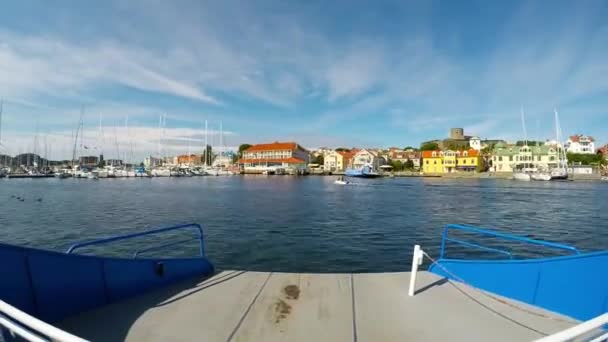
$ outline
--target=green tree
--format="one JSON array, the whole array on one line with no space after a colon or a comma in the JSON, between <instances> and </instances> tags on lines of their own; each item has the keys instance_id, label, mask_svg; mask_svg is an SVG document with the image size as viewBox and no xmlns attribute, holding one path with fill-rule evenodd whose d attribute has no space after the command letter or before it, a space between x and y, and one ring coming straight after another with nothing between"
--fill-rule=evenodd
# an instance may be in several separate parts
<instances>
[{"instance_id":1,"label":"green tree","mask_svg":"<svg viewBox=\"0 0 608 342\"><path fill-rule=\"evenodd\" d=\"M408 150L419 151L418 149L411 146L408 146L404 148L404 150Z\"/></svg>"},{"instance_id":2,"label":"green tree","mask_svg":"<svg viewBox=\"0 0 608 342\"><path fill-rule=\"evenodd\" d=\"M435 142L429 142L422 144L420 148L421 151L428 151L439 150L439 145Z\"/></svg>"},{"instance_id":3,"label":"green tree","mask_svg":"<svg viewBox=\"0 0 608 342\"><path fill-rule=\"evenodd\" d=\"M586 165L603 165L605 162L602 155L594 154L584 154L572 153L568 153L567 156L568 162L577 164Z\"/></svg>"},{"instance_id":4,"label":"green tree","mask_svg":"<svg viewBox=\"0 0 608 342\"><path fill-rule=\"evenodd\" d=\"M238 153L239 157L242 156L242 152L246 150L252 146L251 144L241 144L240 146L239 144Z\"/></svg>"},{"instance_id":5,"label":"green tree","mask_svg":"<svg viewBox=\"0 0 608 342\"><path fill-rule=\"evenodd\" d=\"M414 164L413 160L409 159L404 163L404 169L410 170L414 169Z\"/></svg>"},{"instance_id":6,"label":"green tree","mask_svg":"<svg viewBox=\"0 0 608 342\"><path fill-rule=\"evenodd\" d=\"M390 164L392 167L394 171L402 171L404 167L403 163L399 160L392 160Z\"/></svg>"},{"instance_id":7,"label":"green tree","mask_svg":"<svg viewBox=\"0 0 608 342\"><path fill-rule=\"evenodd\" d=\"M311 164L312 163L320 165L324 165L324 156L321 154L319 154L311 160Z\"/></svg>"},{"instance_id":8,"label":"green tree","mask_svg":"<svg viewBox=\"0 0 608 342\"><path fill-rule=\"evenodd\" d=\"M340 152L350 152L350 149L342 147L338 147L340 148L336 148L335 151Z\"/></svg>"}]
</instances>

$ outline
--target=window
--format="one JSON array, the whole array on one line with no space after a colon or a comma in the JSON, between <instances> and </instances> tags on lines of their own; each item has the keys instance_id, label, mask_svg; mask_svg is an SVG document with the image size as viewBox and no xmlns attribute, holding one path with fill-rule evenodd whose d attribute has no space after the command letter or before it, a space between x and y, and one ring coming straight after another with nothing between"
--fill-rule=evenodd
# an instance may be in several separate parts
<instances>
[{"instance_id":1,"label":"window","mask_svg":"<svg viewBox=\"0 0 608 342\"><path fill-rule=\"evenodd\" d=\"M436 159L434 162L435 166L437 163Z\"/></svg>"},{"instance_id":2,"label":"window","mask_svg":"<svg viewBox=\"0 0 608 342\"><path fill-rule=\"evenodd\" d=\"M503 162L502 161L502 156L500 156L499 159L499 161Z\"/></svg>"},{"instance_id":3,"label":"window","mask_svg":"<svg viewBox=\"0 0 608 342\"><path fill-rule=\"evenodd\" d=\"M425 159L426 165L429 165L429 160L427 159L426 161Z\"/></svg>"},{"instance_id":4,"label":"window","mask_svg":"<svg viewBox=\"0 0 608 342\"><path fill-rule=\"evenodd\" d=\"M513 161L513 156L509 156L509 161Z\"/></svg>"}]
</instances>

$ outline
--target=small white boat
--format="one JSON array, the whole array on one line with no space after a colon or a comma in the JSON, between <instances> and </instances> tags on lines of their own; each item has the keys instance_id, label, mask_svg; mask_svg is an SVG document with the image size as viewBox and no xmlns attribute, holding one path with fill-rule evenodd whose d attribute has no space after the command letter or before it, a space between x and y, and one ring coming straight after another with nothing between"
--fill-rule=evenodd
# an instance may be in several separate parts
<instances>
[{"instance_id":1,"label":"small white boat","mask_svg":"<svg viewBox=\"0 0 608 342\"><path fill-rule=\"evenodd\" d=\"M603 176L602 178L601 176L601 181L608 181L608 176Z\"/></svg>"},{"instance_id":2,"label":"small white boat","mask_svg":"<svg viewBox=\"0 0 608 342\"><path fill-rule=\"evenodd\" d=\"M552 178L551 174L542 172L538 172L540 173L534 173L530 175L531 179L537 181L548 181L552 180Z\"/></svg>"},{"instance_id":3,"label":"small white boat","mask_svg":"<svg viewBox=\"0 0 608 342\"><path fill-rule=\"evenodd\" d=\"M530 181L531 179L531 178L530 174L522 172L514 172L513 174L513 178L514 180L525 181Z\"/></svg>"},{"instance_id":4,"label":"small white boat","mask_svg":"<svg viewBox=\"0 0 608 342\"><path fill-rule=\"evenodd\" d=\"M346 185L350 184L350 182L343 180L336 180L335 179L334 184L341 185Z\"/></svg>"}]
</instances>

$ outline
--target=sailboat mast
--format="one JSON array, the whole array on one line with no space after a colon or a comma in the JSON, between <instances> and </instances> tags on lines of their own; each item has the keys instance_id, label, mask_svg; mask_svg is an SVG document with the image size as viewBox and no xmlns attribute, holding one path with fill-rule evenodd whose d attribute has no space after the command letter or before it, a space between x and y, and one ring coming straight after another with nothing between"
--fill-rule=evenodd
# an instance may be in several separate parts
<instances>
[{"instance_id":1,"label":"sailboat mast","mask_svg":"<svg viewBox=\"0 0 608 342\"><path fill-rule=\"evenodd\" d=\"M0 99L0 146L4 146L2 144L2 121L3 105L3 101L4 100Z\"/></svg>"},{"instance_id":2,"label":"sailboat mast","mask_svg":"<svg viewBox=\"0 0 608 342\"><path fill-rule=\"evenodd\" d=\"M205 166L208 166L209 157L208 154L209 149L208 148L208 122L209 121L205 120L205 134L204 138L205 148L204 154L205 156Z\"/></svg>"},{"instance_id":3,"label":"sailboat mast","mask_svg":"<svg viewBox=\"0 0 608 342\"><path fill-rule=\"evenodd\" d=\"M84 110L84 106L81 107L81 108L78 125L77 128L74 138L74 142L72 160L72 169L74 165L74 161L76 157L76 156L78 141L79 132L80 130L83 118Z\"/></svg>"}]
</instances>

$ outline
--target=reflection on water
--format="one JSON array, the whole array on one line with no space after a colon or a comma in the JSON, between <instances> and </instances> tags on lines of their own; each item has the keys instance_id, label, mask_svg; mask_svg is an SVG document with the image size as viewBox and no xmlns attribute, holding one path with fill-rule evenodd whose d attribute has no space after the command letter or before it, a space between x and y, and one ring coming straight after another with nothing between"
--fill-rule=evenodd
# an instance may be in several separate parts
<instances>
[{"instance_id":1,"label":"reflection on water","mask_svg":"<svg viewBox=\"0 0 608 342\"><path fill-rule=\"evenodd\" d=\"M246 177L223 177L85 180L0 180L0 241L63 251L71 242L179 223L196 222L205 227L207 254L220 269L236 269L315 272L395 271L408 269L414 243L420 244L432 255L438 255L442 227L449 223L473 224L522 235L575 245L583 250L608 249L608 184L576 182L518 182L492 179L462 180L435 178L406 178L358 180L353 185L343 186L333 184L334 179L329 177L250 176ZM124 243L110 249L108 254L120 254L132 251L133 245ZM458 257L467 254L462 248L449 248L450 256ZM184 248L189 252L195 251L195 244ZM529 249L521 255L527 255L538 250Z\"/></svg>"}]
</instances>

